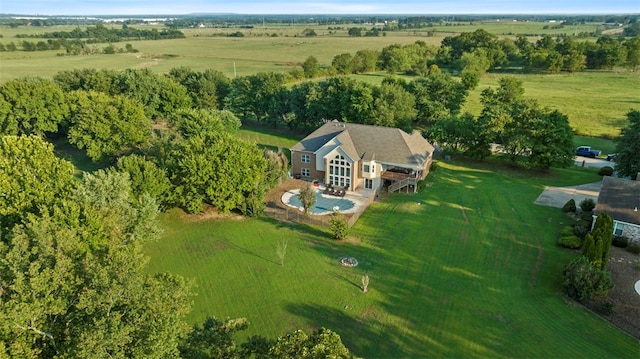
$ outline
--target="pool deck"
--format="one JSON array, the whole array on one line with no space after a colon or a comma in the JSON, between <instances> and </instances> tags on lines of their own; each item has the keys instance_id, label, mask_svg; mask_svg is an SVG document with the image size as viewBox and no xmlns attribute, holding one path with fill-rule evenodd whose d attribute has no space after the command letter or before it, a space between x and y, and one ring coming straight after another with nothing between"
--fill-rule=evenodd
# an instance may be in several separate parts
<instances>
[{"instance_id":1,"label":"pool deck","mask_svg":"<svg viewBox=\"0 0 640 359\"><path fill-rule=\"evenodd\" d=\"M345 210L340 210L340 212L345 214L356 213L362 210L373 190L359 190L357 191L346 191L345 197L341 197L354 203L352 208ZM289 204L289 200L294 196L299 194L300 190L298 189L293 189L284 192L281 199L283 204L287 205L288 207L295 208L303 212L303 207L296 206ZM334 199L338 197L323 194L322 192L326 188L323 186L318 186L315 191L320 192L321 197ZM332 214L332 211L322 211L324 212L310 213L310 215L316 215L318 216Z\"/></svg>"}]
</instances>

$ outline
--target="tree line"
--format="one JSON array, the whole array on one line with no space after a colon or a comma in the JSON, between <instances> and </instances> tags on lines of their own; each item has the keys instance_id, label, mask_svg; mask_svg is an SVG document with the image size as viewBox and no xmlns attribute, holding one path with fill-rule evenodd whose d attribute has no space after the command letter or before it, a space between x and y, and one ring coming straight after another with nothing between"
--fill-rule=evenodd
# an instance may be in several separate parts
<instances>
[{"instance_id":1,"label":"tree line","mask_svg":"<svg viewBox=\"0 0 640 359\"><path fill-rule=\"evenodd\" d=\"M337 333L321 328L309 334L299 331L285 334L275 339L255 335L243 342L236 342L235 333L247 328L249 322L243 318L221 321L211 318L190 328L184 319L191 309L193 295L192 284L180 276L165 273L149 274L142 246L159 238L160 231L157 221L158 203L152 194L138 186L154 186L148 182L162 172L139 157L122 157L117 167L84 174L80 179L75 176L73 164L55 155L53 146L36 135L2 135L0 141L0 319L0 357L22 358L177 358L287 358L352 357ZM146 181L136 182L136 176L146 176ZM136 168L131 174L122 168Z\"/></svg>"},{"instance_id":2,"label":"tree line","mask_svg":"<svg viewBox=\"0 0 640 359\"><path fill-rule=\"evenodd\" d=\"M156 29L140 29L123 24L120 28L108 28L98 22L95 26L89 26L84 30L78 27L70 31L61 31L47 32L39 34L17 34L15 38L41 38L48 39L35 42L24 40L17 44L13 42L6 44L0 44L0 51L5 51L9 52L21 50L24 51L37 51L56 50L63 48L67 50L67 53L72 53L74 48L81 48L91 44L108 43L116 43L125 41L174 39L185 38L184 32L174 29L163 29L159 31Z\"/></svg>"}]
</instances>

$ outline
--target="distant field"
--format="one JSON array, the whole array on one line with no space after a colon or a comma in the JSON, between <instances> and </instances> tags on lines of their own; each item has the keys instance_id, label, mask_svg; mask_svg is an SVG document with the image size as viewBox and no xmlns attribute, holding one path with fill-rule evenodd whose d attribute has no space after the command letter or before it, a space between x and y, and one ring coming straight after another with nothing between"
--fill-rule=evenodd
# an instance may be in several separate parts
<instances>
[{"instance_id":1,"label":"distant field","mask_svg":"<svg viewBox=\"0 0 640 359\"><path fill-rule=\"evenodd\" d=\"M439 32L433 37L426 36L426 30L472 31L480 27L495 33L508 33L517 28L521 33L540 29L549 23L524 23L484 22L471 25L437 26L418 32L388 32L386 36L357 38L346 36L348 25L340 25L342 29L329 32L327 26L309 25L320 36L307 38L300 35L307 25L265 24L263 28L259 23L252 29L236 29L202 28L184 29L187 39L152 41L133 41L129 42L141 52L134 54L126 54L83 56L56 56L62 51L30 52L0 52L0 82L25 76L37 76L50 78L59 71L80 68L105 68L117 70L145 67L164 74L174 67L187 66L200 71L211 68L221 71L230 77L247 75L259 72L289 72L311 55L317 58L321 66L328 66L335 55L347 52L352 54L361 49L380 49L392 44L408 44L419 40L437 46L443 37L452 34ZM631 108L640 108L640 72L588 72L573 74L547 75L515 75L523 80L526 91L525 96L538 99L542 105L559 110L568 115L571 124L580 135L613 137L619 135L619 129L625 125L625 115ZM471 93L464 110L478 115L480 109L479 97L482 90L489 86L496 86L498 79L504 74L489 74L481 79L480 86ZM16 34L72 30L73 26L49 28L20 27L16 29L0 28L0 32L4 35L0 42L19 41L13 38ZM386 73L353 76L369 83L379 83ZM213 36L211 35L241 31L248 35L241 38ZM577 27L585 31L597 25L581 25ZM116 47L124 47L125 43L116 43ZM90 46L105 47L105 43Z\"/></svg>"},{"instance_id":2,"label":"distant field","mask_svg":"<svg viewBox=\"0 0 640 359\"><path fill-rule=\"evenodd\" d=\"M183 275L195 282L197 295L189 321L196 324L211 314L219 318L245 316L251 323L249 330L240 336L259 334L271 337L299 328L309 331L324 326L336 330L355 355L372 358L423 357L631 357L637 354L637 341L590 313L565 301L560 288L560 270L578 254L556 247L555 239L559 229L568 219L557 209L533 205L533 201L546 185L565 185L591 182L599 179L592 170L579 169L555 170L549 175L539 175L467 163L442 163L431 179L432 186L416 195L395 195L373 204L353 227L354 242L337 244L323 229L279 223L268 219L233 219L219 220L184 216L180 211L172 211L162 216L164 235L158 242L147 245L151 272L166 271ZM343 256L355 256L361 264L354 268L342 268L336 261ZM285 265L281 268L276 252L277 242L288 241ZM363 274L371 277L369 293L363 294L358 287Z\"/></svg>"},{"instance_id":3,"label":"distant field","mask_svg":"<svg viewBox=\"0 0 640 359\"><path fill-rule=\"evenodd\" d=\"M525 97L537 99L543 106L558 110L568 116L571 125L578 134L596 137L604 136L609 137L618 136L620 128L626 126L626 114L632 109L640 109L640 72L583 72L574 74L544 75L514 75L522 81L525 89ZM497 87L497 80L506 74L489 74L482 78L479 87L472 91L463 109L477 115L481 109L481 105L479 101L482 90L488 87Z\"/></svg>"}]
</instances>

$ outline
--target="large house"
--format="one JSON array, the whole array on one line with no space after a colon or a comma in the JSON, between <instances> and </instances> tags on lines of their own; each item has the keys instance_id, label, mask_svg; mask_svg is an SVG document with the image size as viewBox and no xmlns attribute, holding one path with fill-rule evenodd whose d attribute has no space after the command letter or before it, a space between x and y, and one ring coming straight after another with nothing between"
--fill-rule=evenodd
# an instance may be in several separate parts
<instances>
[{"instance_id":1,"label":"large house","mask_svg":"<svg viewBox=\"0 0 640 359\"><path fill-rule=\"evenodd\" d=\"M614 223L613 234L625 236L634 241L640 241L640 180L636 181L606 176L605 175L594 212L594 219L600 213L605 212L613 218Z\"/></svg>"},{"instance_id":2,"label":"large house","mask_svg":"<svg viewBox=\"0 0 640 359\"><path fill-rule=\"evenodd\" d=\"M291 168L294 175L303 179L323 182L328 185L343 187L348 190L365 189L378 189L387 184L391 192L402 189L415 191L417 182L427 175L433 157L434 147L417 132L410 134L396 128L337 122L335 119L326 123L291 148Z\"/></svg>"}]
</instances>

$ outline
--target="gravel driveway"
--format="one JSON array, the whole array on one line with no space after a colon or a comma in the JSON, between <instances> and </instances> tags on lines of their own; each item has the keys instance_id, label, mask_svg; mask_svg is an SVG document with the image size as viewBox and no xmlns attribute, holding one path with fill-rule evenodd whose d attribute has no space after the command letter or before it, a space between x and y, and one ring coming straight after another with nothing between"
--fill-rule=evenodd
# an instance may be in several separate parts
<instances>
[{"instance_id":1,"label":"gravel driveway","mask_svg":"<svg viewBox=\"0 0 640 359\"><path fill-rule=\"evenodd\" d=\"M575 186L559 187L555 187L547 186L534 203L536 204L561 208L568 201L573 198L578 206L581 201L587 198L590 198L596 201L602 184L602 181Z\"/></svg>"}]
</instances>

